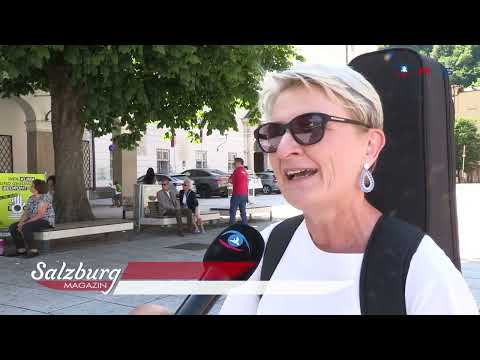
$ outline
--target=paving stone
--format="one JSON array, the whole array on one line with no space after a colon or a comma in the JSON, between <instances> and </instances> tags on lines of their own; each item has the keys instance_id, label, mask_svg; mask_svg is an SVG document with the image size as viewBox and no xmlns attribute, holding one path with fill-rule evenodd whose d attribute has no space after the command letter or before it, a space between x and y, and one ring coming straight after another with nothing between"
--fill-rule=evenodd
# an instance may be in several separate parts
<instances>
[{"instance_id":1,"label":"paving stone","mask_svg":"<svg viewBox=\"0 0 480 360\"><path fill-rule=\"evenodd\" d=\"M87 302L52 312L53 315L127 315L133 308L133 307L111 303L96 300L92 300Z\"/></svg>"},{"instance_id":2,"label":"paving stone","mask_svg":"<svg viewBox=\"0 0 480 360\"><path fill-rule=\"evenodd\" d=\"M27 309L16 307L5 305L0 305L0 315L46 315L45 313L34 311Z\"/></svg>"},{"instance_id":3,"label":"paving stone","mask_svg":"<svg viewBox=\"0 0 480 360\"><path fill-rule=\"evenodd\" d=\"M133 307L140 305L145 304L158 299L158 295L111 295L95 294L94 299L99 301L111 303L128 306Z\"/></svg>"},{"instance_id":4,"label":"paving stone","mask_svg":"<svg viewBox=\"0 0 480 360\"><path fill-rule=\"evenodd\" d=\"M40 312L48 313L66 307L83 303L88 300L84 298L67 294L63 294L60 292L54 292L35 289L23 288L10 285L2 285L0 291L0 304L5 305L15 306Z\"/></svg>"},{"instance_id":5,"label":"paving stone","mask_svg":"<svg viewBox=\"0 0 480 360\"><path fill-rule=\"evenodd\" d=\"M177 296L177 295L173 296L166 296L158 298L155 300L148 303L150 304L154 304L161 305L165 307L169 310L169 312L173 314L178 308L184 300L186 296L182 295Z\"/></svg>"}]
</instances>

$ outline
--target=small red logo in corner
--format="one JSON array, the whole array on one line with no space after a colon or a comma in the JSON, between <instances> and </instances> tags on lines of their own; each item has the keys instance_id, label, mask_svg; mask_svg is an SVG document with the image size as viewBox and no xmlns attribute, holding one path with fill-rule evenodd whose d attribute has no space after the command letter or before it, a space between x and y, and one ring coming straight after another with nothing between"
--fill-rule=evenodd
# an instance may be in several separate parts
<instances>
[{"instance_id":1,"label":"small red logo in corner","mask_svg":"<svg viewBox=\"0 0 480 360\"><path fill-rule=\"evenodd\" d=\"M420 75L424 74L426 75L430 75L430 71L429 67L420 67L418 73Z\"/></svg>"}]
</instances>

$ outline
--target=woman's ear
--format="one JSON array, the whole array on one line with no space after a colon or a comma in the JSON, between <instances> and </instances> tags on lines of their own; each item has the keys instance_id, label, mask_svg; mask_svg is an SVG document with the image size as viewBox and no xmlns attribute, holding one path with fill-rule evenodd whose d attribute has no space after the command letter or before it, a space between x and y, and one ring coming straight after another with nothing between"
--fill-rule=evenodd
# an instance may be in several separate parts
<instances>
[{"instance_id":1,"label":"woman's ear","mask_svg":"<svg viewBox=\"0 0 480 360\"><path fill-rule=\"evenodd\" d=\"M369 129L368 136L368 141L366 157L367 161L370 166L376 162L378 158L381 151L385 145L385 136L383 130L379 129Z\"/></svg>"}]
</instances>

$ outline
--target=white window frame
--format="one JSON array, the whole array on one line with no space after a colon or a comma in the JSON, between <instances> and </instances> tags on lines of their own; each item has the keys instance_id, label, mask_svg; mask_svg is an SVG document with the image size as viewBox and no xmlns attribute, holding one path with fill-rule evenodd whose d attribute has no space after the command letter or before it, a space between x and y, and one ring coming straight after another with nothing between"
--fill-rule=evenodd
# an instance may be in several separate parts
<instances>
[{"instance_id":1,"label":"white window frame","mask_svg":"<svg viewBox=\"0 0 480 360\"><path fill-rule=\"evenodd\" d=\"M168 174L170 170L170 151L169 149L157 148L156 151L156 155L157 173L161 173ZM160 164L162 163L166 163L166 171L162 170L162 165L161 167ZM165 168L165 167L163 167L164 170Z\"/></svg>"},{"instance_id":2,"label":"white window frame","mask_svg":"<svg viewBox=\"0 0 480 360\"><path fill-rule=\"evenodd\" d=\"M208 168L207 165L207 151L204 151L199 150L195 151L195 160L196 168L200 168L204 169Z\"/></svg>"}]
</instances>

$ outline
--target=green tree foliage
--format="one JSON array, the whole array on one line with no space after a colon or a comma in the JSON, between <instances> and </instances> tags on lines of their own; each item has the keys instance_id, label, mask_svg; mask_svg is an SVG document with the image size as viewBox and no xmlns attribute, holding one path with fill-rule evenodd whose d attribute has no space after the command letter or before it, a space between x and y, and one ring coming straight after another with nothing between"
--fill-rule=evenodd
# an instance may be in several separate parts
<instances>
[{"instance_id":1,"label":"green tree foliage","mask_svg":"<svg viewBox=\"0 0 480 360\"><path fill-rule=\"evenodd\" d=\"M61 64L73 86L81 95L81 118L87 128L93 130L98 137L112 132L113 119L120 118L121 126L126 126L129 133L122 135L121 146L134 146L140 139L148 122L159 121L159 127L193 129L201 125L207 126L209 135L215 129L222 131L236 127L234 112L236 106L243 106L250 110L255 110L258 84L264 70L278 70L286 68L297 57L292 46L279 45L257 46L206 46L166 45L72 46L55 45L51 46L0 46L0 90L5 97L13 95L25 95L36 90L50 91L52 85L48 70ZM200 124L197 117L203 120Z\"/></svg>"},{"instance_id":2,"label":"green tree foliage","mask_svg":"<svg viewBox=\"0 0 480 360\"><path fill-rule=\"evenodd\" d=\"M477 127L478 125L475 121L468 119L461 119L456 119L455 128L456 154L456 166L458 171L462 170L463 153L463 149L465 145L465 172L467 173L477 168L480 157L480 135Z\"/></svg>"},{"instance_id":3,"label":"green tree foliage","mask_svg":"<svg viewBox=\"0 0 480 360\"><path fill-rule=\"evenodd\" d=\"M242 46L182 45L120 45L76 46L64 45L10 46L0 45L0 92L3 97L26 95L38 90L48 91L52 99L52 128L55 153L55 166L60 195L71 199L65 204L60 204L61 220L75 220L92 218L89 209L69 213L68 207L77 208L85 199L75 198L67 187L81 186L83 179L80 148L81 138L85 127L93 131L96 137L110 133L116 125L126 130L114 140L123 148L134 148L146 130L146 123L157 121L159 127L188 130L194 138L198 138L199 129L206 128L208 134L217 129L222 133L230 128L237 129L234 116L236 107L243 107L249 110L252 117L259 117L256 109L258 85L265 70L280 70L288 67L293 60L298 59L293 46L281 45ZM66 183L67 179L72 180L74 176L78 177L76 184Z\"/></svg>"}]
</instances>

